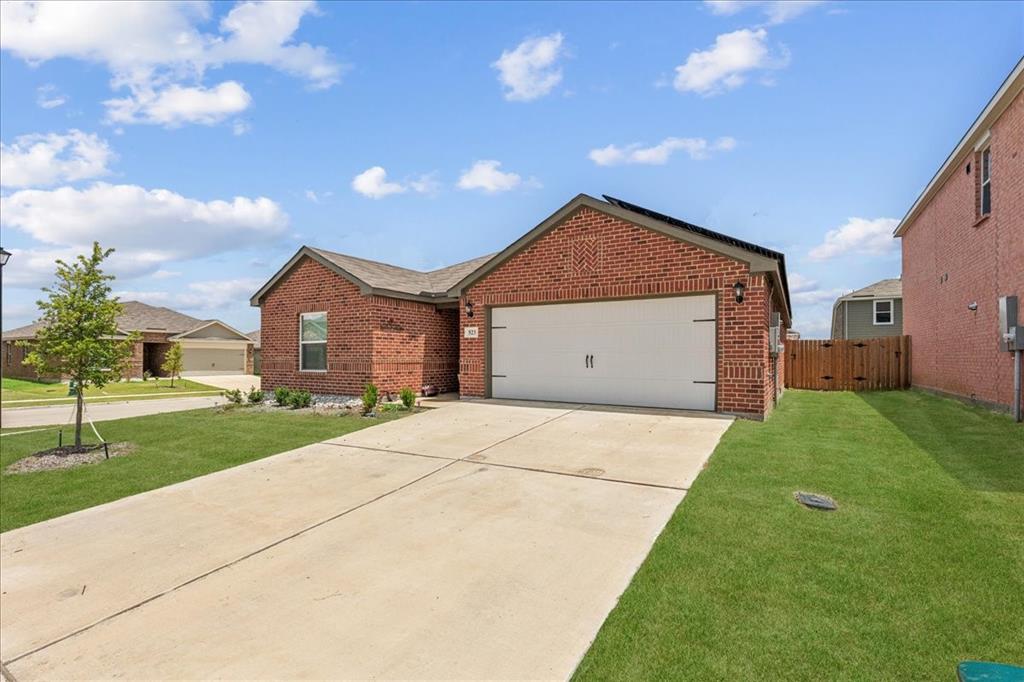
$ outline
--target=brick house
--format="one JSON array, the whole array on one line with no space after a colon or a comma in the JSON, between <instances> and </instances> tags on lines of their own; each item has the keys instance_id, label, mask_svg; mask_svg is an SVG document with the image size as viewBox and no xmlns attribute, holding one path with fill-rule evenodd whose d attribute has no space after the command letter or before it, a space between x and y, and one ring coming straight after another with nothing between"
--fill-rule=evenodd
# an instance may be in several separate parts
<instances>
[{"instance_id":1,"label":"brick house","mask_svg":"<svg viewBox=\"0 0 1024 682\"><path fill-rule=\"evenodd\" d=\"M142 338L135 345L126 378L141 379L146 371L153 376L165 376L161 366L167 351L176 342L182 343L183 375L241 374L253 372L253 341L219 320L201 320L164 307L153 306L136 301L124 301L122 314L117 317L118 334L115 338L124 338L129 332L139 332ZM22 364L27 351L17 342L31 342L40 326L39 322L3 332L1 363L4 376L24 378L57 380L59 377L38 377L33 369Z\"/></svg>"},{"instance_id":2,"label":"brick house","mask_svg":"<svg viewBox=\"0 0 1024 682\"><path fill-rule=\"evenodd\" d=\"M894 231L902 241L904 332L913 337L912 385L1005 410L1011 408L1014 382L1012 353L999 350L998 297L1015 294L1024 302L1024 94L1024 59L1015 68L943 164Z\"/></svg>"},{"instance_id":3,"label":"brick house","mask_svg":"<svg viewBox=\"0 0 1024 682\"><path fill-rule=\"evenodd\" d=\"M252 298L250 304L261 307L262 384L266 390L283 385L327 394L356 395L369 380L386 392L430 383L444 390L458 390L463 398L535 399L712 410L761 418L770 411L781 389L784 355L769 352L770 325L776 320L780 339L790 325L789 296L782 254L608 197L603 201L580 194L503 251L432 272L419 272L303 246Z\"/></svg>"}]
</instances>

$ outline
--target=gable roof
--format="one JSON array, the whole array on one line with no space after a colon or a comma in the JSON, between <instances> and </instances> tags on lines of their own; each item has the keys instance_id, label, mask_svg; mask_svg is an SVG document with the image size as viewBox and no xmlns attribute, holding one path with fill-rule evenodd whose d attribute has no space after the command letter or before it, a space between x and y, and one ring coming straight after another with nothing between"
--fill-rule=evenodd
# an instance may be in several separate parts
<instances>
[{"instance_id":1,"label":"gable roof","mask_svg":"<svg viewBox=\"0 0 1024 682\"><path fill-rule=\"evenodd\" d=\"M261 345L260 329L257 329L246 333L245 335L254 342L254 348L260 349Z\"/></svg>"},{"instance_id":2,"label":"gable roof","mask_svg":"<svg viewBox=\"0 0 1024 682\"><path fill-rule=\"evenodd\" d=\"M838 298L836 303L848 300L870 300L879 299L902 298L902 282L900 278L890 278L881 280L865 287L854 291Z\"/></svg>"},{"instance_id":3,"label":"gable roof","mask_svg":"<svg viewBox=\"0 0 1024 682\"><path fill-rule=\"evenodd\" d=\"M581 193L506 248L484 262L449 289L448 294L456 298L467 288L471 286L574 213L579 207L587 207L674 238L749 264L752 273L766 273L774 279L786 323L792 319L784 253L779 252L714 231L605 195L603 201Z\"/></svg>"},{"instance_id":4,"label":"gable roof","mask_svg":"<svg viewBox=\"0 0 1024 682\"><path fill-rule=\"evenodd\" d=\"M171 335L181 335L215 323L231 328L217 320L201 320L165 307L154 306L137 301L121 301L123 311L116 319L118 329L123 333L138 331L166 332ZM3 333L3 339L13 340L34 339L38 330L43 327L42 322L38 321Z\"/></svg>"},{"instance_id":5,"label":"gable roof","mask_svg":"<svg viewBox=\"0 0 1024 682\"><path fill-rule=\"evenodd\" d=\"M188 339L195 334L210 327L218 327L229 332L235 336L237 340L250 342L251 340L248 336L227 324L219 320L212 319L210 320L201 321L199 325L193 328L177 334L170 336L168 340L175 341ZM196 337L200 339L211 338L222 338L220 337Z\"/></svg>"},{"instance_id":6,"label":"gable roof","mask_svg":"<svg viewBox=\"0 0 1024 682\"><path fill-rule=\"evenodd\" d=\"M165 307L152 306L138 301L122 301L123 311L117 318L118 327L123 331L165 331L169 333L180 333L194 329L206 321L183 314Z\"/></svg>"},{"instance_id":7,"label":"gable roof","mask_svg":"<svg viewBox=\"0 0 1024 682\"><path fill-rule=\"evenodd\" d=\"M447 292L451 285L492 256L488 255L432 271L419 271L308 246L303 246L278 272L251 297L250 304L257 307L266 293L304 257L308 257L320 263L358 286L364 295L373 294L432 302L443 302L449 300Z\"/></svg>"},{"instance_id":8,"label":"gable roof","mask_svg":"<svg viewBox=\"0 0 1024 682\"><path fill-rule=\"evenodd\" d=\"M1024 56L1018 62L982 111L948 156L895 229L893 237L901 237L948 179L959 167L966 154L973 151L987 140L990 128L1014 100L1024 89Z\"/></svg>"}]
</instances>

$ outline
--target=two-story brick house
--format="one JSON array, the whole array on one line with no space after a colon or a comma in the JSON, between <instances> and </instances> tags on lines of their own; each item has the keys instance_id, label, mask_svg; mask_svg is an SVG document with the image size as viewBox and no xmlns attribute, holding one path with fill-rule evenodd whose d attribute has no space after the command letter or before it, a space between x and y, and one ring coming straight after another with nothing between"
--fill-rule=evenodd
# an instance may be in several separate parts
<instances>
[{"instance_id":1,"label":"two-story brick house","mask_svg":"<svg viewBox=\"0 0 1024 682\"><path fill-rule=\"evenodd\" d=\"M998 298L1014 294L1024 301L1024 93L1024 60L1020 61L960 141L894 231L902 241L903 326L913 343L912 385L1006 410L1012 406L1014 378L1012 354L999 349Z\"/></svg>"}]
</instances>

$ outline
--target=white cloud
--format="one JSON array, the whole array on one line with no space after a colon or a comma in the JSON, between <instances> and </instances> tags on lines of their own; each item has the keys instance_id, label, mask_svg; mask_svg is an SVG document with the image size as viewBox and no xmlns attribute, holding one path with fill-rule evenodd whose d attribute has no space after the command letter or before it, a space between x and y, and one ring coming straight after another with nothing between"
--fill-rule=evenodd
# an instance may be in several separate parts
<instances>
[{"instance_id":1,"label":"white cloud","mask_svg":"<svg viewBox=\"0 0 1024 682\"><path fill-rule=\"evenodd\" d=\"M372 199L379 199L392 194L403 193L408 189L400 183L387 181L387 172L382 166L374 166L355 176L352 181L351 186L356 192Z\"/></svg>"},{"instance_id":2,"label":"white cloud","mask_svg":"<svg viewBox=\"0 0 1024 682\"><path fill-rule=\"evenodd\" d=\"M0 3L0 22L3 26L0 47L33 64L63 57L104 64L112 74L111 86L116 90L127 88L130 96L107 101L111 121L171 125L224 119L219 113L225 107L236 113L249 97L238 83L206 88L201 83L206 70L230 63L261 64L304 79L316 90L339 83L342 69L325 48L293 41L302 17L316 13L315 2L240 2L221 20L218 33L204 33L198 26L211 18L211 4L168 0L164 2L32 2L12 1Z\"/></svg>"},{"instance_id":3,"label":"white cloud","mask_svg":"<svg viewBox=\"0 0 1024 682\"><path fill-rule=\"evenodd\" d=\"M714 45L707 50L691 52L685 63L675 68L674 88L681 92L695 92L708 97L743 85L750 71L783 68L788 62L788 54L773 55L767 45L767 30L760 28L755 30L743 29L717 36Z\"/></svg>"},{"instance_id":4,"label":"white cloud","mask_svg":"<svg viewBox=\"0 0 1024 682\"><path fill-rule=\"evenodd\" d=\"M175 84L158 91L148 87L135 87L130 97L107 100L108 120L118 123L147 123L163 125L172 128L188 123L213 125L248 108L252 98L241 84L235 81L225 81L212 88L197 87L185 87ZM235 134L245 133L244 127L240 133L236 127Z\"/></svg>"},{"instance_id":5,"label":"white cloud","mask_svg":"<svg viewBox=\"0 0 1024 682\"><path fill-rule=\"evenodd\" d=\"M151 274L152 279L167 279L177 277L181 275L182 273L178 271L174 271L163 269L161 269Z\"/></svg>"},{"instance_id":6,"label":"white cloud","mask_svg":"<svg viewBox=\"0 0 1024 682\"><path fill-rule=\"evenodd\" d=\"M867 219L852 217L843 225L826 233L823 243L811 249L808 255L811 260L821 261L845 254L859 254L881 256L898 252L899 246L897 240L893 238L892 233L899 221L892 218Z\"/></svg>"},{"instance_id":7,"label":"white cloud","mask_svg":"<svg viewBox=\"0 0 1024 682\"><path fill-rule=\"evenodd\" d=\"M745 4L743 0L704 0L704 5L714 14L719 15L730 16L737 13L742 10Z\"/></svg>"},{"instance_id":8,"label":"white cloud","mask_svg":"<svg viewBox=\"0 0 1024 682\"><path fill-rule=\"evenodd\" d=\"M632 164L664 165L674 152L681 151L687 153L691 159L698 160L708 159L713 151L729 151L735 148L736 140L730 137L722 137L710 143L704 138L688 138L668 137L655 146L643 147L639 142L623 147L611 144L603 148L597 148L590 151L588 156L596 165L605 166Z\"/></svg>"},{"instance_id":9,"label":"white cloud","mask_svg":"<svg viewBox=\"0 0 1024 682\"><path fill-rule=\"evenodd\" d=\"M767 0L763 1L751 0L704 0L704 5L715 15L732 16L743 10L756 7L760 9L770 24L780 24L795 18L816 6L822 4L822 0Z\"/></svg>"},{"instance_id":10,"label":"white cloud","mask_svg":"<svg viewBox=\"0 0 1024 682\"><path fill-rule=\"evenodd\" d=\"M37 288L51 284L54 277L56 259L70 261L80 254L86 253L90 247L83 245L77 247L10 249L12 255L4 269L4 286L24 288ZM144 250L119 249L105 262L104 271L120 278L129 279L151 274L158 270L166 260L165 255L159 252ZM104 243L104 247L110 246Z\"/></svg>"},{"instance_id":11,"label":"white cloud","mask_svg":"<svg viewBox=\"0 0 1024 682\"><path fill-rule=\"evenodd\" d=\"M251 131L252 127L250 123L242 119L235 119L232 123L232 131L235 136L240 136L246 134Z\"/></svg>"},{"instance_id":12,"label":"white cloud","mask_svg":"<svg viewBox=\"0 0 1024 682\"><path fill-rule=\"evenodd\" d=\"M112 270L120 276L127 277L150 274L164 268L168 261L195 258L271 242L287 233L288 217L277 203L265 197L206 201L189 198L165 189L148 190L135 185L113 185L101 182L84 189L63 187L52 190L21 190L0 198L0 226L6 229L16 229L49 246L12 259L5 269L5 283L12 264L19 263L12 273L12 283L38 281L39 276L51 276L54 257L68 257L80 253L94 241L117 250L112 261Z\"/></svg>"},{"instance_id":13,"label":"white cloud","mask_svg":"<svg viewBox=\"0 0 1024 682\"><path fill-rule=\"evenodd\" d=\"M788 281L789 289L791 293L796 293L816 290L818 287L818 282L810 279L796 272L789 274Z\"/></svg>"},{"instance_id":14,"label":"white cloud","mask_svg":"<svg viewBox=\"0 0 1024 682\"><path fill-rule=\"evenodd\" d=\"M411 190L417 193L433 195L439 191L441 185L436 178L436 173L423 174L403 182L388 181L386 170L380 166L374 166L354 177L351 186L358 193L373 199L379 199L389 195L404 193Z\"/></svg>"},{"instance_id":15,"label":"white cloud","mask_svg":"<svg viewBox=\"0 0 1024 682\"><path fill-rule=\"evenodd\" d=\"M108 163L116 158L106 141L96 135L73 129L64 134L33 134L18 136L10 146L0 142L0 185L7 187L45 186L99 177L109 173Z\"/></svg>"},{"instance_id":16,"label":"white cloud","mask_svg":"<svg viewBox=\"0 0 1024 682\"><path fill-rule=\"evenodd\" d=\"M506 89L504 96L508 101L530 101L548 94L562 79L562 70L555 64L564 53L562 45L563 37L561 33L554 33L546 36L524 40L512 51L503 51L501 57L491 65L499 72L499 80Z\"/></svg>"},{"instance_id":17,"label":"white cloud","mask_svg":"<svg viewBox=\"0 0 1024 682\"><path fill-rule=\"evenodd\" d=\"M236 5L220 23L221 32L229 37L213 42L206 56L208 62L215 65L232 62L263 64L307 80L314 89L325 89L340 82L342 67L335 62L326 48L305 43L295 44L291 40L305 14L317 13L316 3L311 1L292 1L288 2L243 2Z\"/></svg>"},{"instance_id":18,"label":"white cloud","mask_svg":"<svg viewBox=\"0 0 1024 682\"><path fill-rule=\"evenodd\" d=\"M65 104L69 98L64 94L59 92L55 85L51 84L46 84L36 88L37 96L36 101L38 106L45 109L51 109L59 107Z\"/></svg>"},{"instance_id":19,"label":"white cloud","mask_svg":"<svg viewBox=\"0 0 1024 682\"><path fill-rule=\"evenodd\" d=\"M517 173L500 171L501 162L494 160L483 160L475 162L471 168L463 172L457 183L458 189L469 190L478 189L488 193L494 193L512 190L522 184L522 179Z\"/></svg>"},{"instance_id":20,"label":"white cloud","mask_svg":"<svg viewBox=\"0 0 1024 682\"><path fill-rule=\"evenodd\" d=\"M192 311L210 311L224 309L244 303L264 284L264 280L252 278L240 278L238 279L197 281L189 283L183 290L173 291L158 291L126 290L113 292L122 300L136 300L153 305L165 306Z\"/></svg>"},{"instance_id":21,"label":"white cloud","mask_svg":"<svg viewBox=\"0 0 1024 682\"><path fill-rule=\"evenodd\" d=\"M409 181L408 185L415 192L432 196L436 195L440 191L441 185L437 178L437 174L434 172L423 174Z\"/></svg>"},{"instance_id":22,"label":"white cloud","mask_svg":"<svg viewBox=\"0 0 1024 682\"><path fill-rule=\"evenodd\" d=\"M333 192L329 191L321 192L317 192L311 189L306 189L304 192L304 197L311 202L317 204L321 203L324 200L333 196Z\"/></svg>"}]
</instances>

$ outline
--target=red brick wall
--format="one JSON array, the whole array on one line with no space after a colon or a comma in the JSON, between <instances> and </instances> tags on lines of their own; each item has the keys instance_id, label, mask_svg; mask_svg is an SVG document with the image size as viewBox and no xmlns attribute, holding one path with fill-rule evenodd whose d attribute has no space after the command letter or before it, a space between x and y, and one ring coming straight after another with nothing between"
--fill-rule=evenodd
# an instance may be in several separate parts
<instances>
[{"instance_id":1,"label":"red brick wall","mask_svg":"<svg viewBox=\"0 0 1024 682\"><path fill-rule=\"evenodd\" d=\"M374 382L384 391L395 393L403 387L409 387L418 392L422 386L429 384L437 386L442 392L457 390L458 344L458 321L456 308L439 309L434 304L382 297L373 297L373 346L372 357Z\"/></svg>"},{"instance_id":2,"label":"red brick wall","mask_svg":"<svg viewBox=\"0 0 1024 682\"><path fill-rule=\"evenodd\" d=\"M438 310L433 304L362 295L357 286L312 259L304 258L265 296L261 309L262 387L269 391L278 386L306 389L313 393L358 396L371 379L384 392L396 392L405 385L418 391L427 382L448 390L455 389L458 346L455 310ZM328 370L324 372L299 372L298 330L300 313L326 311L328 318Z\"/></svg>"},{"instance_id":3,"label":"red brick wall","mask_svg":"<svg viewBox=\"0 0 1024 682\"><path fill-rule=\"evenodd\" d=\"M904 321L904 332L913 338L912 384L1007 407L1011 406L1013 389L1012 354L998 351L998 296L1016 295L1024 302L1024 95L1019 95L991 129L992 213L986 220L976 221L976 183L981 171L973 153L967 155L902 237ZM978 309L972 313L966 306L977 301Z\"/></svg>"},{"instance_id":4,"label":"red brick wall","mask_svg":"<svg viewBox=\"0 0 1024 682\"><path fill-rule=\"evenodd\" d=\"M324 394L359 395L370 378L370 361L372 337L370 333L372 314L369 298L361 294L357 286L310 258L303 258L264 298L261 308L262 388L271 391L279 385ZM299 316L302 312L327 312L328 326L327 359L329 369L325 372L299 372Z\"/></svg>"},{"instance_id":5,"label":"red brick wall","mask_svg":"<svg viewBox=\"0 0 1024 682\"><path fill-rule=\"evenodd\" d=\"M761 416L770 408L771 387L769 382L768 339L769 292L763 275L750 275L748 265L670 238L588 208L582 208L465 292L460 306L461 324L484 327L486 306L695 293L717 293L718 347L717 407L719 411ZM468 397L483 397L485 390L485 338L461 339L460 372L461 394ZM744 304L735 303L732 287L737 280L747 283ZM465 301L474 302L475 317L466 318Z\"/></svg>"},{"instance_id":6,"label":"red brick wall","mask_svg":"<svg viewBox=\"0 0 1024 682\"><path fill-rule=\"evenodd\" d=\"M19 346L17 341L3 341L1 349L2 355L0 359L3 369L2 376L32 380L56 381L60 378L55 375L44 377L37 376L36 371L31 367L23 364L23 360L30 350Z\"/></svg>"}]
</instances>

